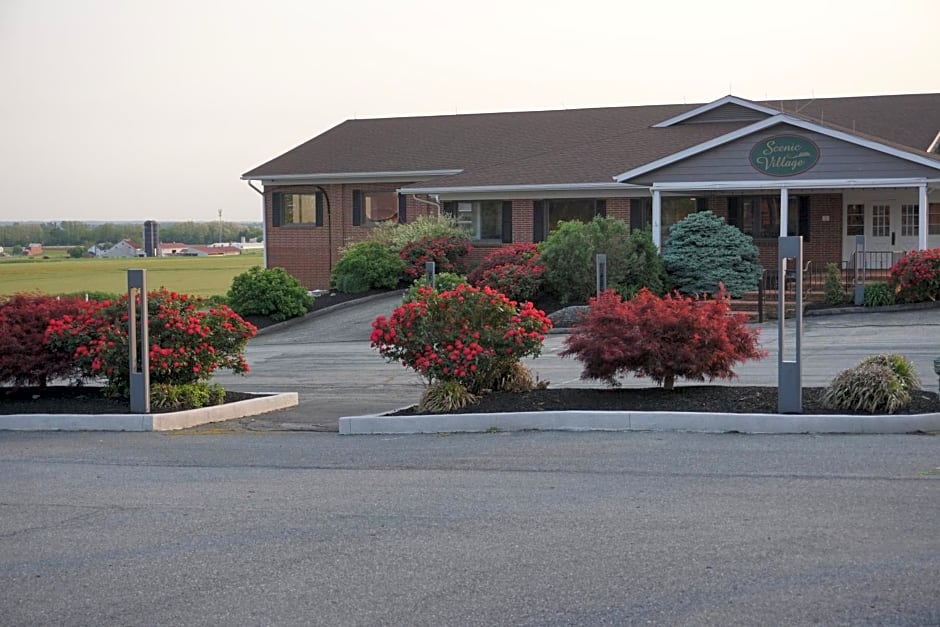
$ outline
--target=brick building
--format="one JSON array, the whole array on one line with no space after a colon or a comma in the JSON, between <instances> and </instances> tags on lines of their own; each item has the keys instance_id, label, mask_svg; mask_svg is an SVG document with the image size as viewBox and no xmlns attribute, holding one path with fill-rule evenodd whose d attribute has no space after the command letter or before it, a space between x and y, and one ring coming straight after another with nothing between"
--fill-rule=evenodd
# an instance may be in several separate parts
<instances>
[{"instance_id":1,"label":"brick building","mask_svg":"<svg viewBox=\"0 0 940 627\"><path fill-rule=\"evenodd\" d=\"M729 96L700 105L662 105L551 111L349 120L241 176L263 194L266 264L284 268L309 288L324 288L342 247L365 237L377 223L403 222L436 212L452 213L469 229L478 257L507 242L541 242L560 220L586 220L597 214L619 217L635 228L651 227L657 245L665 241L670 225L692 212L707 208L754 237L766 266L775 264L777 237L784 234L804 236L804 257L819 268L832 261L848 267L861 262L856 252L857 235L864 235L867 267L888 267L902 251L940 246L940 93L760 102Z\"/></svg>"}]
</instances>

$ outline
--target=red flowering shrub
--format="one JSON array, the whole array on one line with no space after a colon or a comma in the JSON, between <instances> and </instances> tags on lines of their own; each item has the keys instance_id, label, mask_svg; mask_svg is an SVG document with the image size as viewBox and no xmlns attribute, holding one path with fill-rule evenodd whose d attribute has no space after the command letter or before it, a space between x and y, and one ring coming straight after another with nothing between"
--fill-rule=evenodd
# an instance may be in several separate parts
<instances>
[{"instance_id":1,"label":"red flowering shrub","mask_svg":"<svg viewBox=\"0 0 940 627\"><path fill-rule=\"evenodd\" d=\"M530 243L518 243L495 250L486 257L481 264L467 276L471 284L479 287L488 286L507 295L509 298L522 301L531 299L542 290L545 266L540 263L538 245Z\"/></svg>"},{"instance_id":2,"label":"red flowering shrub","mask_svg":"<svg viewBox=\"0 0 940 627\"><path fill-rule=\"evenodd\" d=\"M424 237L416 241L409 243L402 248L400 254L406 265L404 272L408 278L413 279L425 274L425 263L429 261L436 261L436 272L450 272L460 274L466 274L466 257L473 248L466 237L452 235L441 237Z\"/></svg>"},{"instance_id":3,"label":"red flowering shrub","mask_svg":"<svg viewBox=\"0 0 940 627\"><path fill-rule=\"evenodd\" d=\"M76 297L59 298L38 294L17 294L0 303L0 384L35 386L45 386L51 379L73 377L74 367L69 355L61 355L45 348L45 332L50 320L68 315L76 315L89 308L90 304Z\"/></svg>"},{"instance_id":4,"label":"red flowering shrub","mask_svg":"<svg viewBox=\"0 0 940 627\"><path fill-rule=\"evenodd\" d=\"M203 299L161 290L148 293L150 381L154 384L183 385L208 381L215 370L223 368L239 374L249 371L243 352L247 341L257 330L227 306L205 307ZM128 304L126 295L114 301L102 301L82 314L51 320L46 333L47 344L55 349L68 352L85 378L105 378L110 389L115 394L127 396L129 387L128 330Z\"/></svg>"},{"instance_id":5,"label":"red flowering shrub","mask_svg":"<svg viewBox=\"0 0 940 627\"><path fill-rule=\"evenodd\" d=\"M907 253L896 262L889 271L892 284L896 292L896 300L900 302L917 302L936 301L940 295L940 248L928 250L918 250Z\"/></svg>"},{"instance_id":6,"label":"red flowering shrub","mask_svg":"<svg viewBox=\"0 0 940 627\"><path fill-rule=\"evenodd\" d=\"M428 382L456 380L473 393L490 388L494 378L503 372L507 365L518 361L523 357L540 355L544 335L551 327L550 320L528 302L521 306L493 289L461 285L451 291L436 292L429 288L422 288L417 299L399 306L389 318L380 315L374 322L371 343L388 361L398 361L427 378Z\"/></svg>"},{"instance_id":7,"label":"red flowering shrub","mask_svg":"<svg viewBox=\"0 0 940 627\"><path fill-rule=\"evenodd\" d=\"M678 376L694 380L730 379L736 376L731 367L737 362L764 357L767 353L758 348L758 331L747 328L745 314L732 314L722 288L715 300L701 300L676 294L659 297L644 288L630 301L622 301L617 293L609 290L590 300L588 313L565 341L563 356L573 356L584 364L581 378L603 380L612 385L617 385L615 376L629 372L648 378L671 390Z\"/></svg>"}]
</instances>

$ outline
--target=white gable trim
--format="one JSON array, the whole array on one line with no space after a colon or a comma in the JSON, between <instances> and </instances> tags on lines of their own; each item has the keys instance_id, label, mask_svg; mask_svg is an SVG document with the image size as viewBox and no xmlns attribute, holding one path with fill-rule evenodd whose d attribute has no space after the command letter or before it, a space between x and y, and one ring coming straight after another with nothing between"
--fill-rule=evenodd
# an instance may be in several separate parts
<instances>
[{"instance_id":1,"label":"white gable trim","mask_svg":"<svg viewBox=\"0 0 940 627\"><path fill-rule=\"evenodd\" d=\"M732 95L728 95L718 100L706 104L674 117L653 125L653 128L666 128L698 116L707 112L728 104L733 104L748 109L772 116L779 114L779 110L758 104Z\"/></svg>"},{"instance_id":2,"label":"white gable trim","mask_svg":"<svg viewBox=\"0 0 940 627\"><path fill-rule=\"evenodd\" d=\"M816 123L782 114L778 114L732 132L678 152L621 174L614 177L615 181L622 182L712 149L738 139L761 131L776 125L785 124L824 135L921 165L940 170L940 160L902 150L848 133L823 126Z\"/></svg>"},{"instance_id":3,"label":"white gable trim","mask_svg":"<svg viewBox=\"0 0 940 627\"><path fill-rule=\"evenodd\" d=\"M931 153L940 153L940 131L928 148L926 152Z\"/></svg>"}]
</instances>

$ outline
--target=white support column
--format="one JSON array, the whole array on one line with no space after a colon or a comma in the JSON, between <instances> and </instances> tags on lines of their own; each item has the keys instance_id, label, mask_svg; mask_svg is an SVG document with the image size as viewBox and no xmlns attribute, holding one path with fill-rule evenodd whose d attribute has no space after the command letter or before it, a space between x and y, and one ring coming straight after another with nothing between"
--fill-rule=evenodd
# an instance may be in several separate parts
<instances>
[{"instance_id":1,"label":"white support column","mask_svg":"<svg viewBox=\"0 0 940 627\"><path fill-rule=\"evenodd\" d=\"M788 237L788 218L789 214L788 207L788 189L784 187L780 191L780 228L779 237Z\"/></svg>"},{"instance_id":2,"label":"white support column","mask_svg":"<svg viewBox=\"0 0 940 627\"><path fill-rule=\"evenodd\" d=\"M661 192L657 190L653 190L652 207L652 238L657 250L662 251L661 215Z\"/></svg>"},{"instance_id":3,"label":"white support column","mask_svg":"<svg viewBox=\"0 0 940 627\"><path fill-rule=\"evenodd\" d=\"M919 226L918 231L918 248L925 251L928 247L928 209L927 186L925 182L919 186L919 203L918 222Z\"/></svg>"}]
</instances>

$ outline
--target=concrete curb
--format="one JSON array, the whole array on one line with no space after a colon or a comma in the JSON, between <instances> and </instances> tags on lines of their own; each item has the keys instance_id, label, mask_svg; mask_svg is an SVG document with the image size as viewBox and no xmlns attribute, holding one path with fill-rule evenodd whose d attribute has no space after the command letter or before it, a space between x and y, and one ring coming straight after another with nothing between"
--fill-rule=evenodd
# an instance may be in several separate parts
<instances>
[{"instance_id":1,"label":"concrete curb","mask_svg":"<svg viewBox=\"0 0 940 627\"><path fill-rule=\"evenodd\" d=\"M222 405L175 412L140 414L22 414L0 415L0 430L33 431L130 431L141 432L177 430L210 423L257 415L299 405L298 393L292 392L266 395Z\"/></svg>"},{"instance_id":2,"label":"concrete curb","mask_svg":"<svg viewBox=\"0 0 940 627\"><path fill-rule=\"evenodd\" d=\"M897 434L921 432L940 432L940 413L909 415L801 415L662 412L576 411L493 413L403 416L376 415L341 417L338 422L340 435L446 433L537 430L572 431L670 431L716 433L737 432L751 434Z\"/></svg>"}]
</instances>

